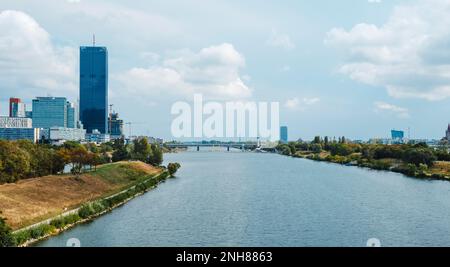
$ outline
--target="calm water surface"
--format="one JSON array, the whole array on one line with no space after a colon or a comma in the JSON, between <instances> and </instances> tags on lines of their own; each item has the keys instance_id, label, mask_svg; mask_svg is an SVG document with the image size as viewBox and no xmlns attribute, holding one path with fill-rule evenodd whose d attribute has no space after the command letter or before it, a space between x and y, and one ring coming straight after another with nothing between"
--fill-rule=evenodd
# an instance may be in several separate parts
<instances>
[{"instance_id":1,"label":"calm water surface","mask_svg":"<svg viewBox=\"0 0 450 267\"><path fill-rule=\"evenodd\" d=\"M68 239L77 237L83 246L318 246L365 246L368 239L379 238L383 246L450 246L450 182L421 180L404 177L403 175L290 158L271 154L264 154L233 152L184 152L184 153L165 155L166 162L179 162L183 165L175 179L170 179L153 191L135 199L124 206L88 224L81 225L56 237L41 242L36 246L65 246Z\"/></svg>"}]
</instances>

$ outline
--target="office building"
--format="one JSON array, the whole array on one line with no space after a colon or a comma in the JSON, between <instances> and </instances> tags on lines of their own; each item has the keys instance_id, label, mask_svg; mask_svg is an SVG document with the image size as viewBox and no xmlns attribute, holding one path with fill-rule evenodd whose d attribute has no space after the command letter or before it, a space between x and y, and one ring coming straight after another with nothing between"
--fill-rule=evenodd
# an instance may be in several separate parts
<instances>
[{"instance_id":1,"label":"office building","mask_svg":"<svg viewBox=\"0 0 450 267\"><path fill-rule=\"evenodd\" d=\"M24 118L8 117L0 116L0 128L32 128L32 120L28 118Z\"/></svg>"},{"instance_id":2,"label":"office building","mask_svg":"<svg viewBox=\"0 0 450 267\"><path fill-rule=\"evenodd\" d=\"M32 115L33 123L33 127L38 128L43 128L48 129L53 127L72 128L77 128L77 121L75 108L73 104L67 101L66 97L38 97L33 100L33 110Z\"/></svg>"},{"instance_id":3,"label":"office building","mask_svg":"<svg viewBox=\"0 0 450 267\"><path fill-rule=\"evenodd\" d=\"M64 97L38 97L32 101L32 107L33 113L32 117L33 121L33 127L39 128L63 127L67 128L67 99Z\"/></svg>"},{"instance_id":4,"label":"office building","mask_svg":"<svg viewBox=\"0 0 450 267\"><path fill-rule=\"evenodd\" d=\"M404 138L404 131L394 130L392 130L391 133L391 138L394 140L398 141L402 141Z\"/></svg>"},{"instance_id":5,"label":"office building","mask_svg":"<svg viewBox=\"0 0 450 267\"><path fill-rule=\"evenodd\" d=\"M446 132L446 138L449 142L450 140L450 125L449 123L448 128Z\"/></svg>"},{"instance_id":6,"label":"office building","mask_svg":"<svg viewBox=\"0 0 450 267\"><path fill-rule=\"evenodd\" d=\"M48 130L48 137L47 137L52 143L59 142L64 143L62 142L69 141L81 141L85 139L86 132L84 129L70 128L57 127L53 127Z\"/></svg>"},{"instance_id":7,"label":"office building","mask_svg":"<svg viewBox=\"0 0 450 267\"><path fill-rule=\"evenodd\" d=\"M73 103L67 102L67 128L77 128L77 121L75 107Z\"/></svg>"},{"instance_id":8,"label":"office building","mask_svg":"<svg viewBox=\"0 0 450 267\"><path fill-rule=\"evenodd\" d=\"M281 127L280 128L280 142L284 144L288 143L288 128L287 126L283 126Z\"/></svg>"},{"instance_id":9,"label":"office building","mask_svg":"<svg viewBox=\"0 0 450 267\"><path fill-rule=\"evenodd\" d=\"M20 98L10 98L9 103L9 116L12 117L26 117L26 105L23 103L22 102Z\"/></svg>"},{"instance_id":10,"label":"office building","mask_svg":"<svg viewBox=\"0 0 450 267\"><path fill-rule=\"evenodd\" d=\"M42 129L34 128L0 128L0 140L7 140L11 141L20 140L29 140L36 143L40 138L40 130Z\"/></svg>"},{"instance_id":11,"label":"office building","mask_svg":"<svg viewBox=\"0 0 450 267\"><path fill-rule=\"evenodd\" d=\"M80 47L80 119L88 133L93 133L94 130L98 130L101 134L108 134L108 52L106 47Z\"/></svg>"},{"instance_id":12,"label":"office building","mask_svg":"<svg viewBox=\"0 0 450 267\"><path fill-rule=\"evenodd\" d=\"M111 139L109 134L103 134L99 131L97 130L95 130L91 133L87 133L85 139L86 142L93 143L99 143L97 144L109 142Z\"/></svg>"},{"instance_id":13,"label":"office building","mask_svg":"<svg viewBox=\"0 0 450 267\"><path fill-rule=\"evenodd\" d=\"M119 114L117 113L111 113L109 117L109 121L108 125L110 137L113 140L122 138L124 136L123 131L124 120L119 119Z\"/></svg>"}]
</instances>

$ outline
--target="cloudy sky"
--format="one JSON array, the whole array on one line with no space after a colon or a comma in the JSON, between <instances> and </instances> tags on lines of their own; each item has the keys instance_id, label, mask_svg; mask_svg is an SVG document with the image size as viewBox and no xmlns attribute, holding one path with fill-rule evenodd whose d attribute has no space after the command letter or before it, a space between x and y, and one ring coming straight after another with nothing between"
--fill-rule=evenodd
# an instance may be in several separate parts
<instances>
[{"instance_id":1,"label":"cloudy sky","mask_svg":"<svg viewBox=\"0 0 450 267\"><path fill-rule=\"evenodd\" d=\"M10 96L22 97L29 104L34 96L67 96L71 101L78 98L78 46L91 44L92 34L96 33L97 45L108 46L110 66L110 101L125 120L135 122L134 133L170 138L171 106L176 101L191 99L194 93L203 93L208 99L220 100L279 101L281 106L281 123L290 126L290 139L310 139L315 135L344 136L355 139L367 139L373 137L387 137L391 128L404 129L411 128L411 136L415 138L442 138L450 116L450 0L350 0L330 1L184 0L107 0L0 0L0 114L7 114L7 101Z\"/></svg>"}]
</instances>

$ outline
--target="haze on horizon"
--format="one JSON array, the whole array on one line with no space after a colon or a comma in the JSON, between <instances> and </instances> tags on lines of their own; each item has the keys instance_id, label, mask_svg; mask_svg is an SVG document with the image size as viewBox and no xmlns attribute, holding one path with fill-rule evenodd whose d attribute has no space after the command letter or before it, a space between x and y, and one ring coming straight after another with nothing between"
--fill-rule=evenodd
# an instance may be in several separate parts
<instances>
[{"instance_id":1,"label":"haze on horizon","mask_svg":"<svg viewBox=\"0 0 450 267\"><path fill-rule=\"evenodd\" d=\"M201 93L209 100L279 101L281 105L281 124L289 126L290 139L312 139L314 135L343 136L353 139L368 139L374 137L388 137L391 129L411 130L411 138L441 139L449 122L450 104L450 0L399 0L281 1L193 0L174 1L72 0L50 0L32 1L0 0L0 114L6 115L8 97L21 97L28 105L35 96L65 96L74 102L78 97L79 81L79 46L92 44L92 33L96 35L97 45L109 47L109 84L110 101L124 120L135 122L133 133L170 139L171 107L175 101L190 101L194 93Z\"/></svg>"}]
</instances>

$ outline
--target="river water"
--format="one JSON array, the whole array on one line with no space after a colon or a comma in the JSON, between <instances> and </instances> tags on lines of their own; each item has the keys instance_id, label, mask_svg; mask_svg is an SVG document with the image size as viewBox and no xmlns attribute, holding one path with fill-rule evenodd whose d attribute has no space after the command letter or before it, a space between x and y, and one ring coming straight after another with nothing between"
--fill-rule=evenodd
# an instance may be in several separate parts
<instances>
[{"instance_id":1,"label":"river water","mask_svg":"<svg viewBox=\"0 0 450 267\"><path fill-rule=\"evenodd\" d=\"M278 155L236 152L191 152L165 155L165 162L179 162L182 166L175 179L170 179L154 190L101 217L90 223L78 226L58 236L37 244L37 246L65 246L69 238L77 238L83 246L287 246L366 246L367 239L378 238L383 246L450 246L450 182L419 180L392 173L291 158Z\"/></svg>"}]
</instances>

